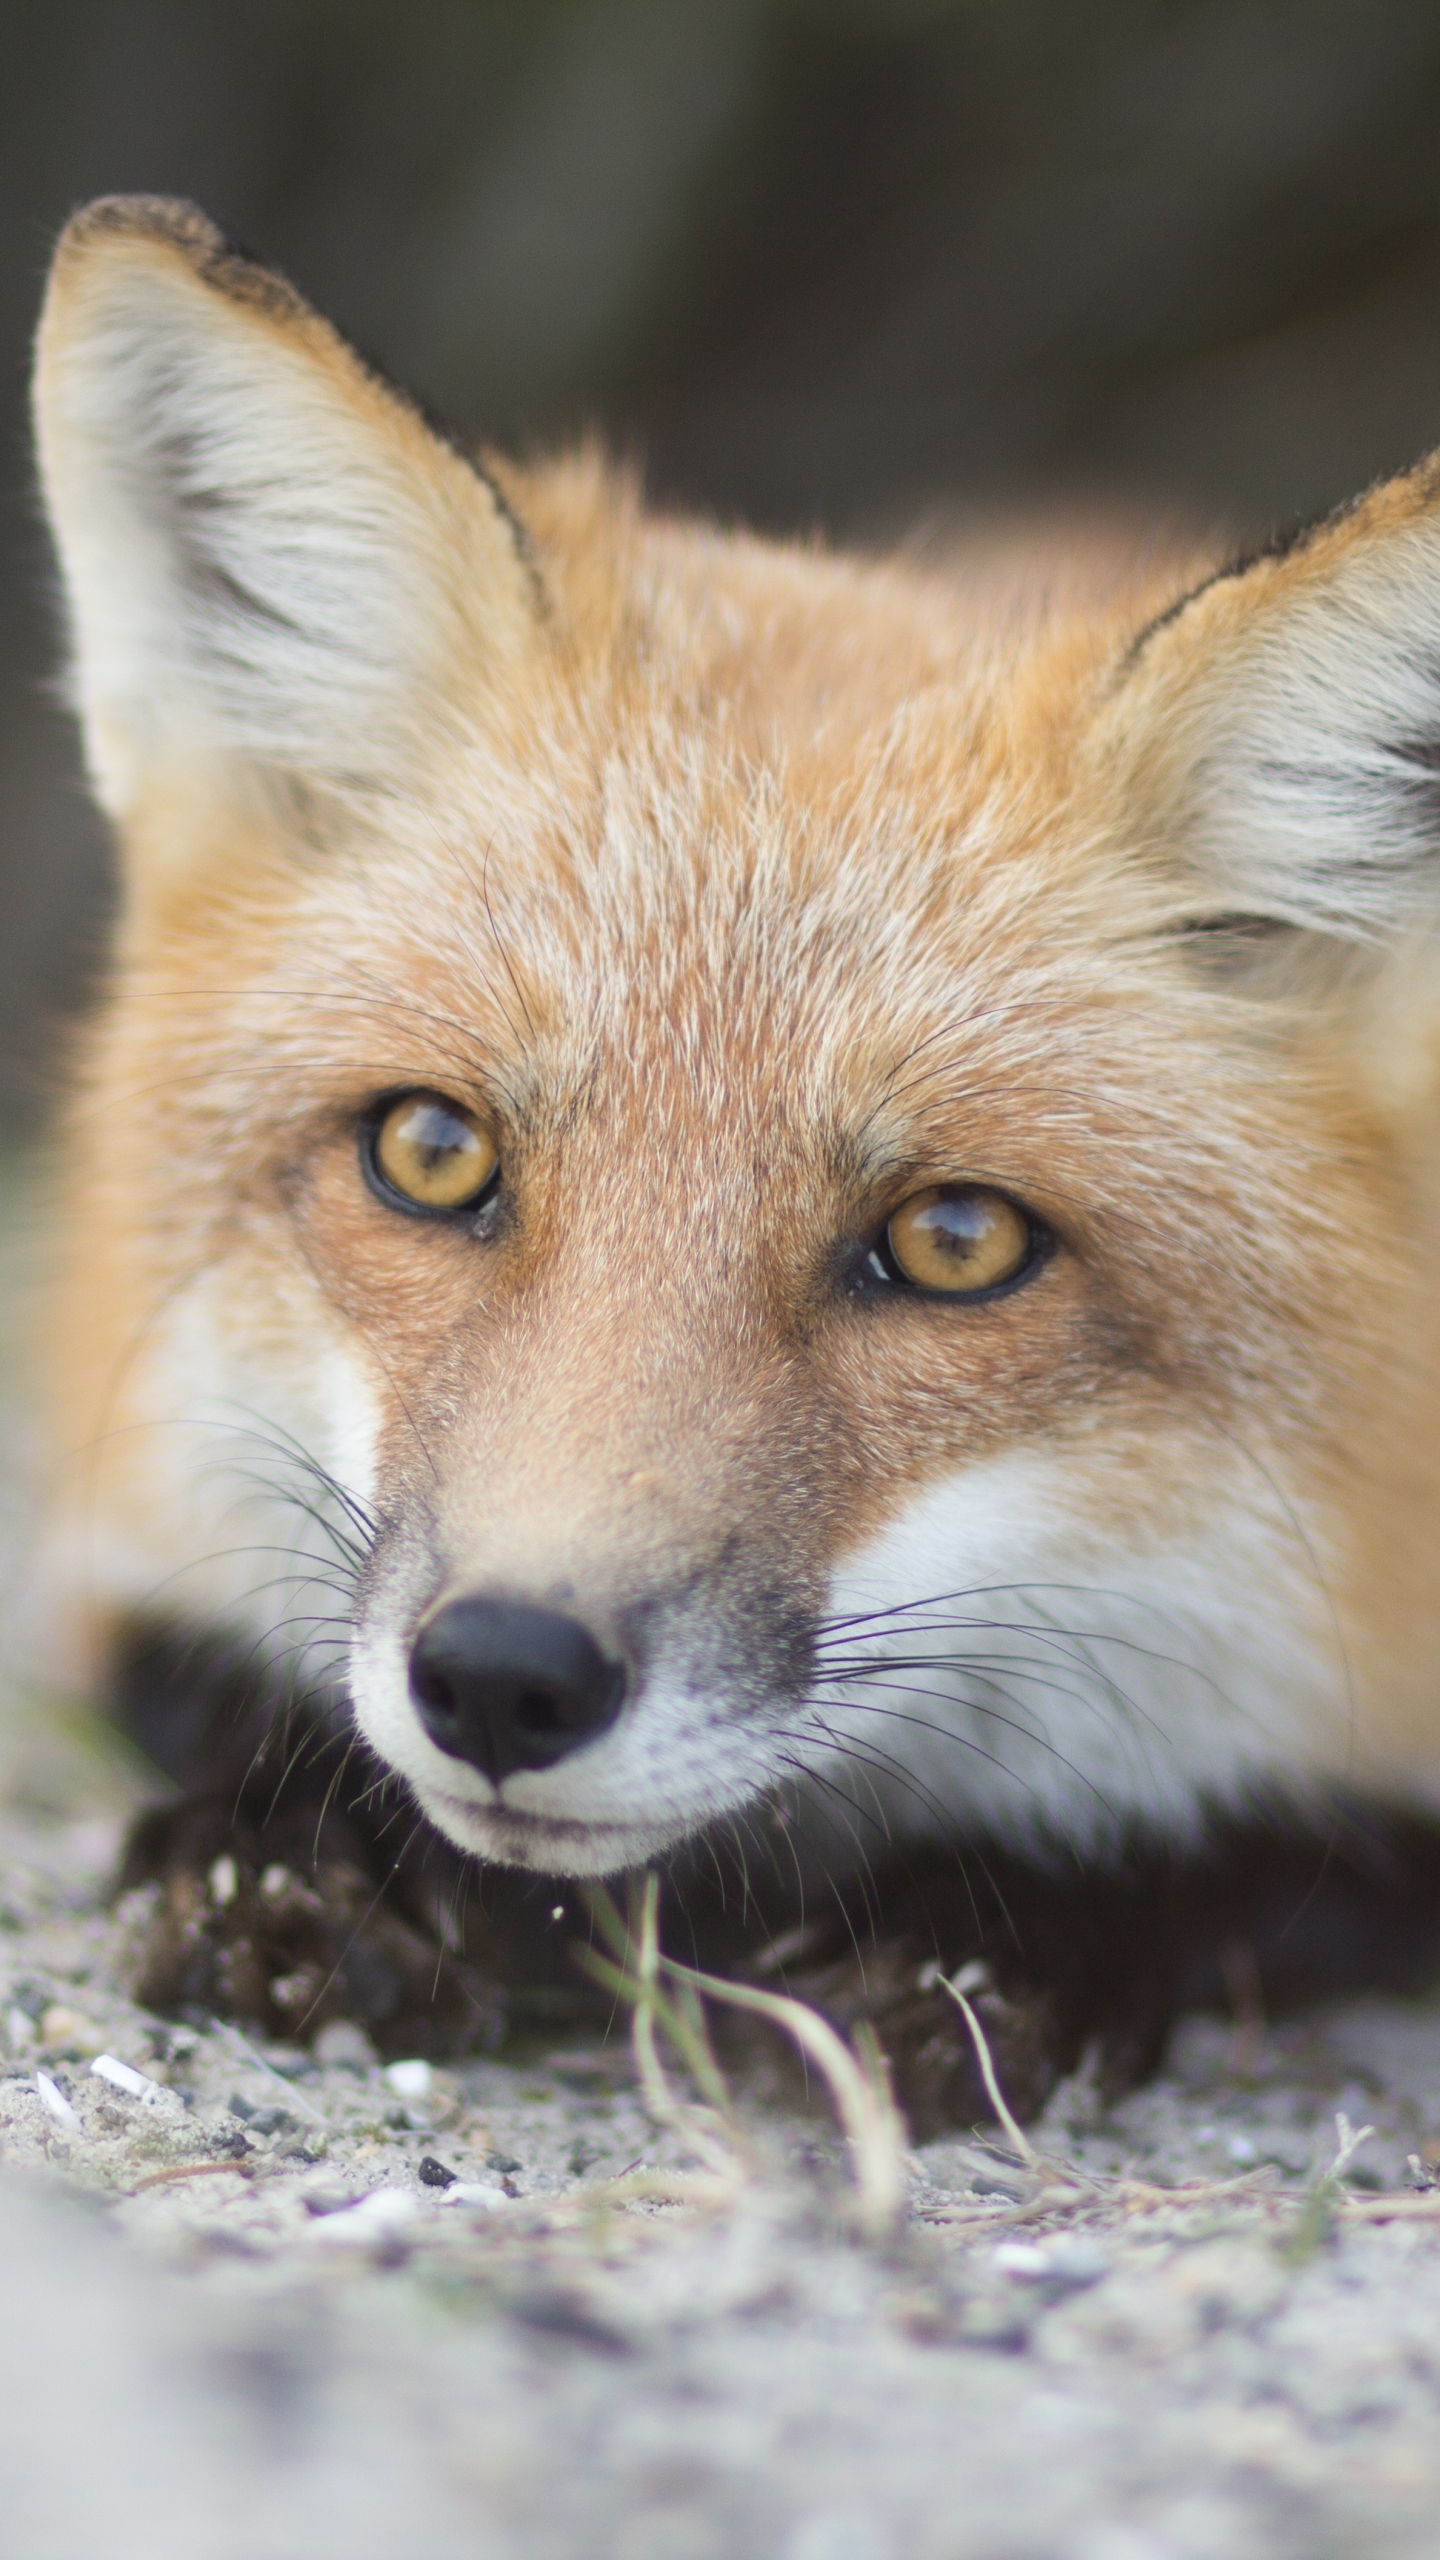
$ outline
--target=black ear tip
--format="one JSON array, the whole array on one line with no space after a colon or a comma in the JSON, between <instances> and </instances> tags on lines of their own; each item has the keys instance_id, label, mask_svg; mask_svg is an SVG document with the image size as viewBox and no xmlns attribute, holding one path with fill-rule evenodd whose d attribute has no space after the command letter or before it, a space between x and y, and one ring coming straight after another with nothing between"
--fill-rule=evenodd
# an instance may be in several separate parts
<instances>
[{"instance_id":1,"label":"black ear tip","mask_svg":"<svg viewBox=\"0 0 1440 2560\"><path fill-rule=\"evenodd\" d=\"M309 310L301 295L253 252L229 236L198 206L187 199L140 194L99 197L71 215L58 242L54 263L57 272L121 245L155 244L177 253L196 276L226 298L265 310L273 317L295 316Z\"/></svg>"},{"instance_id":2,"label":"black ear tip","mask_svg":"<svg viewBox=\"0 0 1440 2560\"><path fill-rule=\"evenodd\" d=\"M189 256L229 253L231 245L201 208L187 199L143 194L117 194L96 198L74 210L63 228L59 246L62 255L117 239L161 241L184 250Z\"/></svg>"}]
</instances>

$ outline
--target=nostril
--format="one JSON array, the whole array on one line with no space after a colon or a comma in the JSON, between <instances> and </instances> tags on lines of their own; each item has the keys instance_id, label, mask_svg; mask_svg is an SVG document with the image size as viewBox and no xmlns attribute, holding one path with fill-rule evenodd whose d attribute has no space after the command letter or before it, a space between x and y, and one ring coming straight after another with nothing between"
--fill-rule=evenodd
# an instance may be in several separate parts
<instances>
[{"instance_id":1,"label":"nostril","mask_svg":"<svg viewBox=\"0 0 1440 2560\"><path fill-rule=\"evenodd\" d=\"M536 1688L524 1690L516 1704L519 1720L526 1731L535 1734L552 1734L562 1729L563 1720L560 1703L552 1693Z\"/></svg>"},{"instance_id":2,"label":"nostril","mask_svg":"<svg viewBox=\"0 0 1440 2560\"><path fill-rule=\"evenodd\" d=\"M446 1676L432 1665L420 1662L412 1664L411 1679L412 1692L418 1701L437 1713L454 1714L457 1703L453 1688Z\"/></svg>"},{"instance_id":3,"label":"nostril","mask_svg":"<svg viewBox=\"0 0 1440 2560\"><path fill-rule=\"evenodd\" d=\"M497 1784L516 1770L546 1768L597 1738L613 1724L623 1704L626 1683L622 1666L606 1656L584 1625L558 1613L507 1600L474 1597L446 1604L419 1632L410 1657L410 1689L420 1721L436 1747L483 1770Z\"/></svg>"}]
</instances>

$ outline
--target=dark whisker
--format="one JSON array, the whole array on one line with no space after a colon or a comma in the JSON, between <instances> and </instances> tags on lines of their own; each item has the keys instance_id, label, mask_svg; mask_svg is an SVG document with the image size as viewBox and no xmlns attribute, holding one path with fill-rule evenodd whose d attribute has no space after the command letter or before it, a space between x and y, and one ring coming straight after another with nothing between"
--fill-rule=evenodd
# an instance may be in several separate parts
<instances>
[{"instance_id":1,"label":"dark whisker","mask_svg":"<svg viewBox=\"0 0 1440 2560\"><path fill-rule=\"evenodd\" d=\"M878 1656L816 1675L827 1686L839 1681L864 1687L887 1686L903 1693L900 1682L881 1678L881 1674L954 1670L978 1685L998 1688L1006 1695L1009 1679L1065 1700L1096 1716L1104 1713L1104 1701L1087 1691L1025 1666L1024 1657L964 1652L951 1654L907 1657ZM1158 1741L1169 1742L1161 1726L1102 1673L1097 1674L1110 1702L1120 1705L1133 1720L1150 1726ZM917 1689L913 1693L994 1716L996 1710L978 1705L962 1693ZM1017 1723L1014 1728L1036 1741L1046 1738Z\"/></svg>"},{"instance_id":2,"label":"dark whisker","mask_svg":"<svg viewBox=\"0 0 1440 2560\"><path fill-rule=\"evenodd\" d=\"M822 1723L812 1729L818 1731L828 1752L874 1774L898 1782L900 1789L937 1816L943 1827L952 1819L951 1809L899 1759L871 1744L863 1744L855 1737L838 1734ZM805 1738L783 1728L779 1738L798 1744Z\"/></svg>"},{"instance_id":3,"label":"dark whisker","mask_svg":"<svg viewBox=\"0 0 1440 2560\"><path fill-rule=\"evenodd\" d=\"M848 1699L842 1703L857 1713L913 1725L942 1741L948 1741L975 1751L977 1756L989 1760L1018 1786L1026 1784L1012 1768L948 1726L906 1714L903 1710L876 1705L864 1699ZM1095 1798L1110 1820L1118 1820L1118 1814L1093 1779L1056 1746L1047 1734L1038 1732L994 1708L979 1706L975 1711L1000 1724L1037 1746L1071 1775ZM913 1691L906 1684L894 1693L902 1696L929 1695L946 1704L937 1692ZM987 1684L1007 1695L1002 1683L982 1674ZM883 1688L886 1684L877 1680L870 1685Z\"/></svg>"}]
</instances>

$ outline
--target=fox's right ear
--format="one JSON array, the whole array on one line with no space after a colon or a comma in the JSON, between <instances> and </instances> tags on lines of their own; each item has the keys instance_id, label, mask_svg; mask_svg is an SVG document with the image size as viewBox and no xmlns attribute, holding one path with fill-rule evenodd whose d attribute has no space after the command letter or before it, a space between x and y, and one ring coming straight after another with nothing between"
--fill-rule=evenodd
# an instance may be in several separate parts
<instances>
[{"instance_id":1,"label":"fox's right ear","mask_svg":"<svg viewBox=\"0 0 1440 2560\"><path fill-rule=\"evenodd\" d=\"M1119 792L1128 827L1170 876L1179 910L1197 925L1289 927L1372 952L1434 932L1440 919L1440 457L1433 456L1314 526L1217 571L1141 633L1117 669L1092 745Z\"/></svg>"},{"instance_id":2,"label":"fox's right ear","mask_svg":"<svg viewBox=\"0 0 1440 2560\"><path fill-rule=\"evenodd\" d=\"M71 605L75 691L99 799L122 816L152 777L201 757L243 757L348 787L393 776L439 723L502 684L534 632L537 589L496 490L281 280L233 250L195 208L166 200L121 197L95 203L70 222L57 249L39 334L35 403L41 473Z\"/></svg>"}]
</instances>

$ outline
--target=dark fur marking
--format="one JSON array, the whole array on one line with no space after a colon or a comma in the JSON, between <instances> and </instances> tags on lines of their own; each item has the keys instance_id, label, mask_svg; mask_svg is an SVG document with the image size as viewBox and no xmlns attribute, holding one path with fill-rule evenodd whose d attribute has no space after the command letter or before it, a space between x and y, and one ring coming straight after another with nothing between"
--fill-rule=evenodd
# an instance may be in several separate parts
<instances>
[{"instance_id":1,"label":"dark fur marking","mask_svg":"<svg viewBox=\"0 0 1440 2560\"><path fill-rule=\"evenodd\" d=\"M256 1668L253 1650L153 1622L133 1627L117 1652L111 1691L116 1719L179 1790L179 1798L141 1816L130 1835L116 1890L159 1888L136 1966L136 1995L161 2013L217 2010L245 2018L280 2038L308 2037L334 2017L360 2021L387 2055L491 2049L514 2006L506 1986L553 1981L562 2015L581 2010L563 1950L543 1922L556 1897L552 1880L499 1874L478 1879L474 1865L419 1819L404 1787L356 1740L342 1699L294 1696ZM235 1891L219 1903L209 1878L221 1855L235 1866ZM266 1892L263 1878L277 1867L288 1871L285 1887ZM527 1937L544 1949L541 1962L524 1952Z\"/></svg>"},{"instance_id":2,"label":"dark fur marking","mask_svg":"<svg viewBox=\"0 0 1440 2560\"><path fill-rule=\"evenodd\" d=\"M1415 466L1412 474L1383 475L1333 508L1276 528L1260 540L1242 548L1171 603L1142 627L1124 651L1118 672L1121 678L1130 672L1152 638L1175 622L1191 605L1219 584L1240 579L1258 566L1283 560L1308 547L1319 535L1342 525L1395 477L1421 477L1427 466L1423 463ZM1430 473L1431 484L1437 476L1433 468Z\"/></svg>"},{"instance_id":3,"label":"dark fur marking","mask_svg":"<svg viewBox=\"0 0 1440 2560\"><path fill-rule=\"evenodd\" d=\"M1243 910L1227 911L1182 919L1169 930L1170 937L1184 940L1223 935L1234 942L1258 945L1297 930L1281 918Z\"/></svg>"},{"instance_id":4,"label":"dark fur marking","mask_svg":"<svg viewBox=\"0 0 1440 2560\"><path fill-rule=\"evenodd\" d=\"M790 1973L787 1987L825 2007L843 2024L868 2016L890 2058L900 2099L918 2139L989 2114L966 2030L946 1993L918 1988L925 1960L936 1958L948 1973L974 1958L986 1964L993 1987L977 1999L1003 2083L1018 2114L1032 2116L1093 2047L1102 2089L1113 2097L1158 2069L1174 2021L1188 2009L1228 2009L1227 1962L1241 1948L1269 2013L1319 1997L1379 1988L1414 1994L1440 1978L1440 1827L1357 1804L1337 1811L1330 1829L1300 1826L1293 1815L1214 1820L1203 1851L1178 1854L1136 1839L1112 1865L1081 1872L1036 1864L983 1843L970 1851L928 1850L875 1879L883 1920L871 1946L855 1912L860 1954L838 1927Z\"/></svg>"},{"instance_id":5,"label":"dark fur marking","mask_svg":"<svg viewBox=\"0 0 1440 2560\"><path fill-rule=\"evenodd\" d=\"M1268 2009L1368 1987L1416 1992L1440 1977L1440 1826L1355 1803L1308 1827L1286 1811L1214 1819L1203 1850L1181 1853L1135 1838L1106 1866L1080 1869L1057 1854L1048 1864L981 1842L878 1860L866 1884L816 1913L801 1958L763 1977L813 2001L844 2027L868 2017L881 2037L917 2139L989 2114L964 2025L942 1989L920 1987L923 1968L983 1961L992 1983L978 2001L1011 2104L1030 2116L1093 2047L1103 2087L1118 2094L1158 2068L1174 2018L1190 2007L1226 2007L1226 1951L1242 1947ZM584 1928L579 1901L546 1877L476 1866L419 1819L403 1787L352 1737L343 1700L287 1698L236 1648L168 1626L135 1627L117 1657L113 1702L122 1723L185 1794L139 1820L120 1885L158 1884L159 1902L139 1964L138 1995L159 2011L227 2009L281 2036L309 2035L333 2016L360 2020L386 2054L491 2048L514 2023L610 2018L578 1981L569 1947ZM796 1920L795 1897L757 1824L743 1875L724 1839L692 1845L670 1862L665 1936L674 1954L714 1969L745 1970ZM206 1878L222 1853L236 1865L236 1893L219 1907ZM267 1895L260 1879L276 1866L292 1881ZM276 1998L300 1976L315 1989Z\"/></svg>"}]
</instances>

